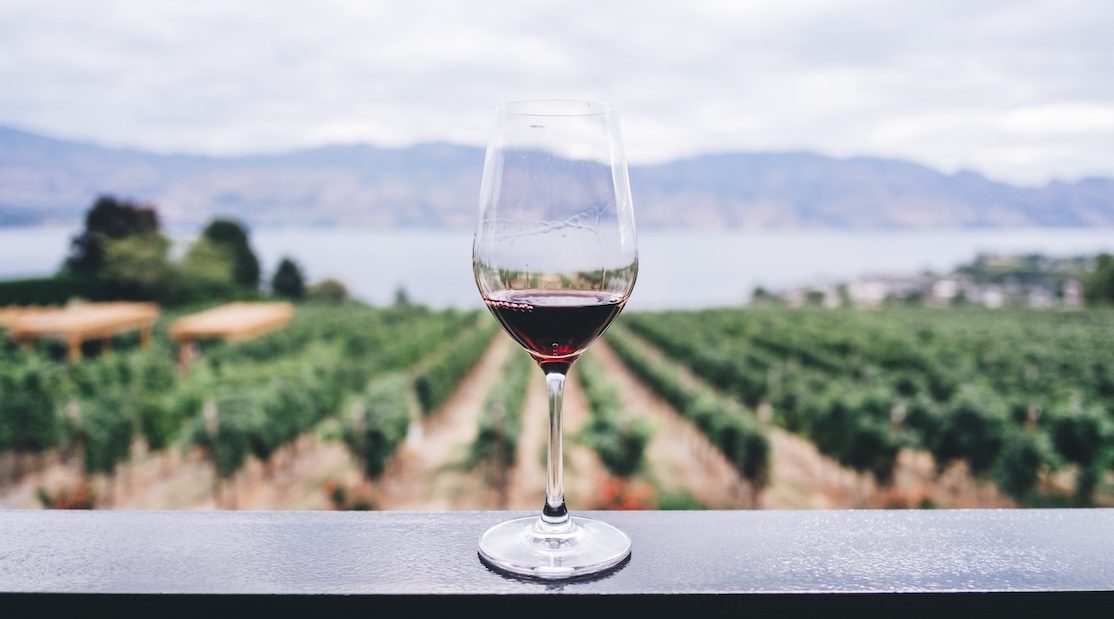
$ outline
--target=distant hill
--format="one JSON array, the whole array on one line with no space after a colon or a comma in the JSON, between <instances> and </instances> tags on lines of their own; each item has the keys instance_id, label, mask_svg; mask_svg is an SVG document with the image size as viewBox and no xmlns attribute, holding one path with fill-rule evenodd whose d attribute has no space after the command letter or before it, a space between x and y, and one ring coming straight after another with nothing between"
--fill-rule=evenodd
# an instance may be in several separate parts
<instances>
[{"instance_id":1,"label":"distant hill","mask_svg":"<svg viewBox=\"0 0 1114 619\"><path fill-rule=\"evenodd\" d=\"M366 145L332 146L271 156L219 157L155 154L54 139L0 127L0 225L77 224L98 194L110 194L156 205L165 225L198 226L216 215L235 216L252 225L471 228L476 214L483 148L430 143L402 149L385 149ZM1028 188L995 182L971 171L950 175L904 161L867 158L838 159L803 153L734 153L703 156L652 166L631 166L630 175L639 226L644 229L929 228L1017 226L1114 226L1114 179L1100 178Z\"/></svg>"}]
</instances>

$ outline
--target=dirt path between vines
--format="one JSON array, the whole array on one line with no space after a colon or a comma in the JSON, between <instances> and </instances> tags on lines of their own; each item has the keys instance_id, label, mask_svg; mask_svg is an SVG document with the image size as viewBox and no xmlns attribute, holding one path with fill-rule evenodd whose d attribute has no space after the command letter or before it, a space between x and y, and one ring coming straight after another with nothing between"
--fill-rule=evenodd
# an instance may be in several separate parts
<instances>
[{"instance_id":1,"label":"dirt path between vines","mask_svg":"<svg viewBox=\"0 0 1114 619\"><path fill-rule=\"evenodd\" d=\"M540 510L544 502L546 486L545 455L548 439L548 405L544 378L540 371L531 377L522 415L522 428L515 466L509 471L505 503L501 502L493 481L488 484L483 471L465 472L458 465L464 458L469 445L475 437L479 418L487 393L500 378L501 369L509 354L524 354L507 337L497 337L488 351L450 399L421 424L420 439L405 445L379 484L378 507L387 510L481 510L485 509ZM604 473L594 455L571 439L586 415L586 403L579 385L573 378L566 383L564 406L565 492L570 507L589 503Z\"/></svg>"},{"instance_id":2,"label":"dirt path between vines","mask_svg":"<svg viewBox=\"0 0 1114 619\"><path fill-rule=\"evenodd\" d=\"M523 413L523 427L516 464L512 476L508 505L508 509L540 510L545 503L547 479L546 466L549 418L547 389L542 373L538 370L536 378L532 379ZM598 506L600 490L607 477L607 473L593 452L576 441L576 433L589 416L588 404L574 369L567 377L562 407L563 427L563 478L566 502L570 510L594 509Z\"/></svg>"},{"instance_id":3,"label":"dirt path between vines","mask_svg":"<svg viewBox=\"0 0 1114 619\"><path fill-rule=\"evenodd\" d=\"M659 501L689 501L708 509L731 509L754 508L753 490L721 453L691 424L631 372L604 342L598 342L591 352L604 366L608 375L619 384L628 410L655 420L657 430L647 452L650 479L659 490ZM775 428L768 428L772 451L771 484L760 494L757 507L767 509L808 509L846 507L855 476L819 455L808 442Z\"/></svg>"},{"instance_id":4,"label":"dirt path between vines","mask_svg":"<svg viewBox=\"0 0 1114 619\"><path fill-rule=\"evenodd\" d=\"M648 450L649 476L660 492L659 500L688 500L708 509L736 509L757 507L763 509L822 509L854 507L858 496L858 476L818 453L811 443L774 427L766 427L771 444L771 477L769 486L759 493L758 504L754 505L753 490L721 453L691 424L628 369L604 341L596 342L591 351L621 388L627 410L650 417L658 426Z\"/></svg>"},{"instance_id":5,"label":"dirt path between vines","mask_svg":"<svg viewBox=\"0 0 1114 619\"><path fill-rule=\"evenodd\" d=\"M466 376L454 394L440 407L419 423L419 428L403 446L378 484L377 507L384 510L438 511L486 509L487 495L481 473L462 470L460 465L466 457L469 444L474 440L481 411L490 386L497 380L506 357L512 349L506 338L496 338L476 366Z\"/></svg>"}]
</instances>

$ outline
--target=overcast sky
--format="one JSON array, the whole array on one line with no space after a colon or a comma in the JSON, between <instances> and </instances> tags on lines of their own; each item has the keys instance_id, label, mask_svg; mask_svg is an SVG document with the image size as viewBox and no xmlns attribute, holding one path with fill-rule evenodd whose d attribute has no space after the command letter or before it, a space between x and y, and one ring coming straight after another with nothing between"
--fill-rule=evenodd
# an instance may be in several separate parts
<instances>
[{"instance_id":1,"label":"overcast sky","mask_svg":"<svg viewBox=\"0 0 1114 619\"><path fill-rule=\"evenodd\" d=\"M1109 0L725 0L721 1L359 0L267 1L199 0L0 0L0 124L60 137L160 151L233 155L272 152L331 143L361 142L392 147L434 140L483 146L496 102L528 98L593 98L618 105L631 163L657 162L706 152L810 150L830 155L900 157L950 172L968 168L998 179L1027 185L1092 176L1114 177L1114 3Z\"/></svg>"}]
</instances>

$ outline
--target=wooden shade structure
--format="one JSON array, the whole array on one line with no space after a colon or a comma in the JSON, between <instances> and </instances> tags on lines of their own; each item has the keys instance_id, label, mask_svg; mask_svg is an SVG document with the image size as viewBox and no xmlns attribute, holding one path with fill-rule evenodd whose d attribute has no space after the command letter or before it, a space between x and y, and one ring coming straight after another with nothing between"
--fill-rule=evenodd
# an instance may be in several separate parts
<instances>
[{"instance_id":1,"label":"wooden shade structure","mask_svg":"<svg viewBox=\"0 0 1114 619\"><path fill-rule=\"evenodd\" d=\"M81 358L81 344L86 341L100 339L105 341L106 347L110 346L112 336L128 331L139 330L142 346L150 345L152 335L152 328L160 313L159 305L153 303L109 302L45 308L7 308L0 313L0 325L8 327L8 335L26 348L30 347L37 338L56 337L65 341L67 346L67 358L72 361Z\"/></svg>"},{"instance_id":2,"label":"wooden shade structure","mask_svg":"<svg viewBox=\"0 0 1114 619\"><path fill-rule=\"evenodd\" d=\"M223 305L178 319L170 326L169 335L178 343L180 359L183 363L188 362L193 342L202 339L222 339L228 341L237 341L252 338L283 327L292 319L294 311L292 305L284 302L276 303L231 303Z\"/></svg>"},{"instance_id":3,"label":"wooden shade structure","mask_svg":"<svg viewBox=\"0 0 1114 619\"><path fill-rule=\"evenodd\" d=\"M49 306L6 306L0 308L0 328L5 328L9 329L17 324L22 317L33 313L47 311L56 311L60 308Z\"/></svg>"}]
</instances>

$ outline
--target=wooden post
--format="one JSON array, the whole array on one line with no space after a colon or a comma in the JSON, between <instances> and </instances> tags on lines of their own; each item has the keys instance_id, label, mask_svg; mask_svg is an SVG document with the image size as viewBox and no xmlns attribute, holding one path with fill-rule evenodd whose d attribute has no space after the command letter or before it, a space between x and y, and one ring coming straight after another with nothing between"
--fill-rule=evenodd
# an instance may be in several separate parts
<instances>
[{"instance_id":1,"label":"wooden post","mask_svg":"<svg viewBox=\"0 0 1114 619\"><path fill-rule=\"evenodd\" d=\"M184 370L187 367L193 356L192 352L193 344L190 339L178 339L178 359L180 368Z\"/></svg>"},{"instance_id":2,"label":"wooden post","mask_svg":"<svg viewBox=\"0 0 1114 619\"><path fill-rule=\"evenodd\" d=\"M81 340L76 335L67 336L67 360L73 362L78 361L81 357Z\"/></svg>"}]
</instances>

